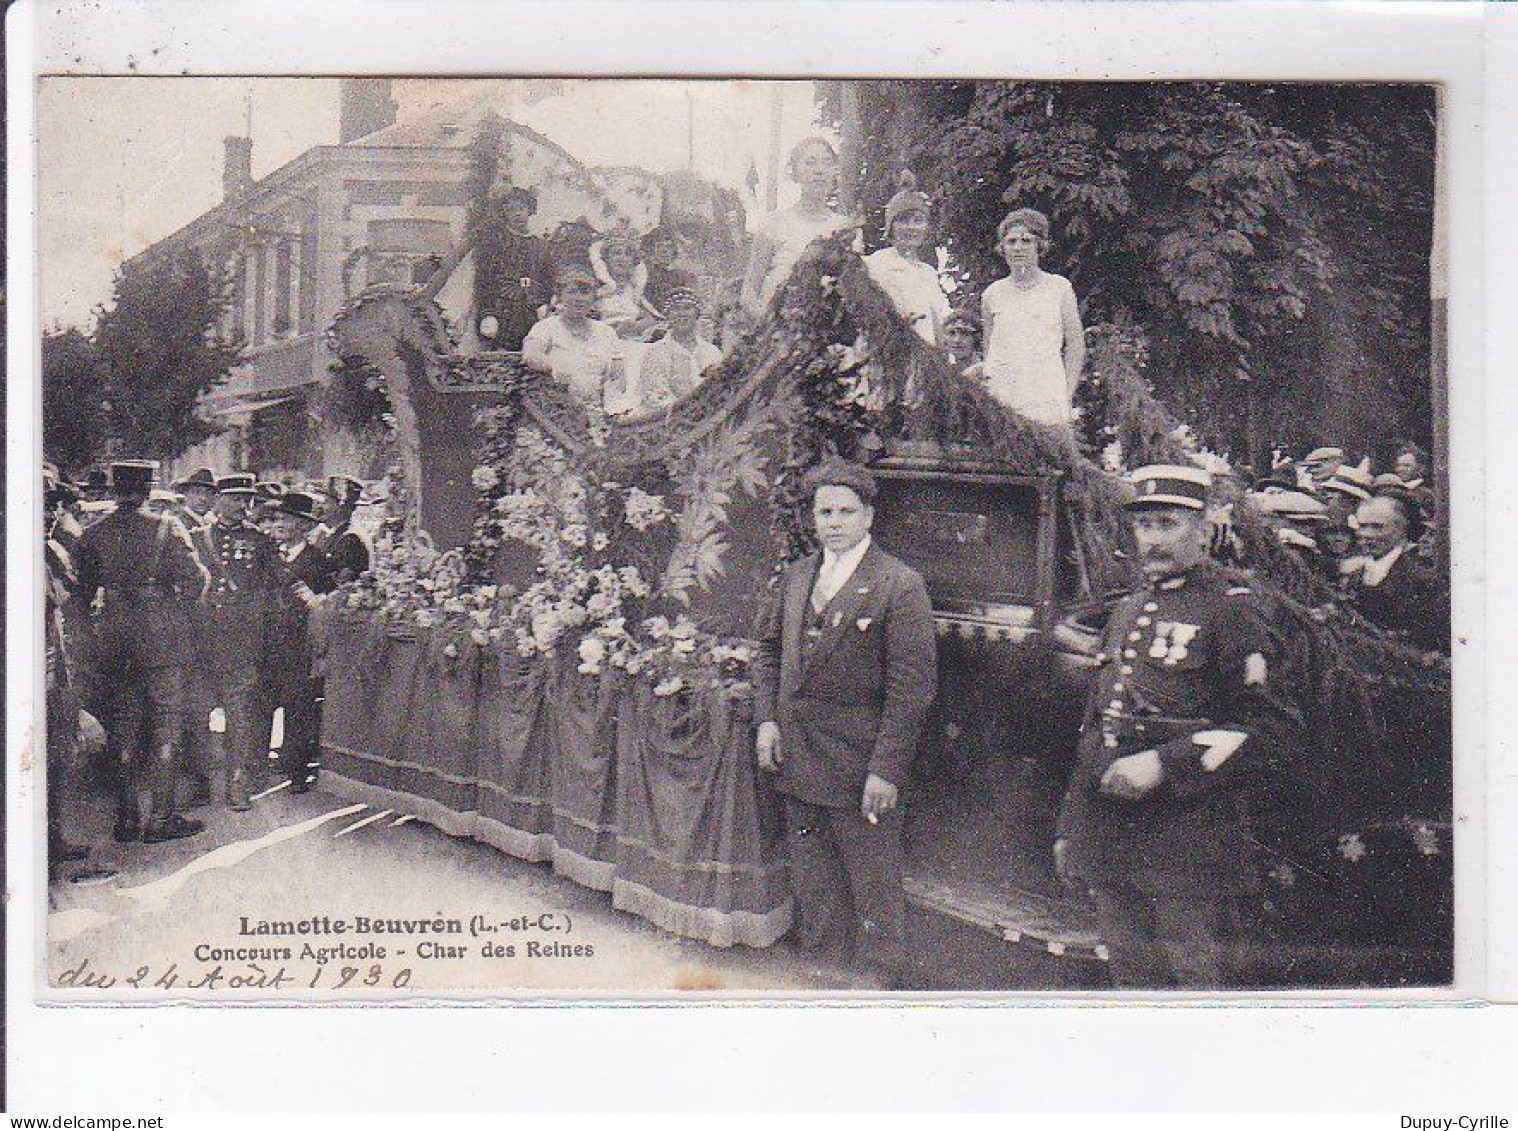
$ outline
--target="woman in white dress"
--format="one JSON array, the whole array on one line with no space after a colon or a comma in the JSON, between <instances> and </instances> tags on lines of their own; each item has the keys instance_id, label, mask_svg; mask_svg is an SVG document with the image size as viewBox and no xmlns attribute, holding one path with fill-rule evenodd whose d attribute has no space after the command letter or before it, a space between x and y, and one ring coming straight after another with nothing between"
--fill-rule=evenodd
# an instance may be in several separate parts
<instances>
[{"instance_id":1,"label":"woman in white dress","mask_svg":"<svg viewBox=\"0 0 1518 1131\"><path fill-rule=\"evenodd\" d=\"M625 395L627 382L624 344L610 327L594 318L598 281L590 266L567 262L558 268L555 281L558 311L534 325L523 341L522 360L525 365L568 387L575 396L594 409L611 412Z\"/></svg>"},{"instance_id":2,"label":"woman in white dress","mask_svg":"<svg viewBox=\"0 0 1518 1131\"><path fill-rule=\"evenodd\" d=\"M641 259L640 241L629 227L615 229L591 245L588 252L591 265L601 285L597 297L597 317L623 338L638 340L659 321L659 313L646 298L647 270Z\"/></svg>"},{"instance_id":3,"label":"woman in white dress","mask_svg":"<svg viewBox=\"0 0 1518 1131\"><path fill-rule=\"evenodd\" d=\"M1049 221L1041 212L1024 208L1009 213L998 227L998 248L1010 267L1008 276L988 286L981 297L984 351L983 376L989 393L1001 403L1032 420L1051 425L1069 426L1073 393L1081 378L1086 350L1076 295L1067 278L1040 270L1039 259L1048 246Z\"/></svg>"},{"instance_id":4,"label":"woman in white dress","mask_svg":"<svg viewBox=\"0 0 1518 1131\"><path fill-rule=\"evenodd\" d=\"M771 213L754 237L743 285L742 305L754 317L763 311L778 288L784 283L803 252L815 239L857 226L857 221L831 208L828 201L835 188L839 172L839 158L831 144L823 137L811 137L799 142L790 154L787 172L800 188L800 197L794 206Z\"/></svg>"},{"instance_id":5,"label":"woman in white dress","mask_svg":"<svg viewBox=\"0 0 1518 1131\"><path fill-rule=\"evenodd\" d=\"M931 345L939 344L944 323L950 312L950 304L940 284L937 271L920 257L929 237L931 206L928 196L915 188L915 181L909 172L904 172L899 190L886 205L885 233L891 244L865 257L864 262L871 277L891 299L894 307L924 341Z\"/></svg>"}]
</instances>

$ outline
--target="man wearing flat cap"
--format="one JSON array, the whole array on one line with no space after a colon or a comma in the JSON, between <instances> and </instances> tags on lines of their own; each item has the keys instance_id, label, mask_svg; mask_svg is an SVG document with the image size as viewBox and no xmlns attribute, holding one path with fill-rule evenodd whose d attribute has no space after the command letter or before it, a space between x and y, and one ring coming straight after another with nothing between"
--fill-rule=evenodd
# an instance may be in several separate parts
<instances>
[{"instance_id":1,"label":"man wearing flat cap","mask_svg":"<svg viewBox=\"0 0 1518 1131\"><path fill-rule=\"evenodd\" d=\"M1130 476L1135 495L1128 507L1144 584L1116 608L1106 632L1079 740L1076 764L1058 817L1055 863L1061 878L1090 892L1118 987L1215 989L1248 984L1246 926L1256 906L1249 815L1253 805L1269 797L1281 764L1298 740L1299 713L1279 688L1280 643L1266 600L1207 557L1209 474L1193 466L1142 467Z\"/></svg>"},{"instance_id":2,"label":"man wearing flat cap","mask_svg":"<svg viewBox=\"0 0 1518 1131\"><path fill-rule=\"evenodd\" d=\"M111 466L111 486L117 508L83 533L76 547L74 599L87 608L99 608L91 632L92 666L98 677L108 743L118 769L118 810L114 836L120 843L140 839L152 843L194 836L204 825L176 814L175 777L182 737L185 703L185 605L201 599L211 580L178 523L145 510L157 465L147 461L121 461ZM139 812L138 777L145 777L151 792L151 809L145 825Z\"/></svg>"},{"instance_id":3,"label":"man wearing flat cap","mask_svg":"<svg viewBox=\"0 0 1518 1131\"><path fill-rule=\"evenodd\" d=\"M904 845L900 799L936 687L936 640L929 598L922 576L875 545L870 536L876 493L875 478L861 466L837 462L817 467L806 479L821 551L792 564L783 575L779 596L759 618L754 674L758 761L785 799L787 832L800 943L804 949L840 951L881 988L902 988L911 976L905 942Z\"/></svg>"},{"instance_id":4,"label":"man wearing flat cap","mask_svg":"<svg viewBox=\"0 0 1518 1131\"><path fill-rule=\"evenodd\" d=\"M1325 446L1317 448L1308 453L1302 462L1303 468L1307 473L1311 485L1318 486L1334 476L1345 462L1345 453L1341 448Z\"/></svg>"}]
</instances>

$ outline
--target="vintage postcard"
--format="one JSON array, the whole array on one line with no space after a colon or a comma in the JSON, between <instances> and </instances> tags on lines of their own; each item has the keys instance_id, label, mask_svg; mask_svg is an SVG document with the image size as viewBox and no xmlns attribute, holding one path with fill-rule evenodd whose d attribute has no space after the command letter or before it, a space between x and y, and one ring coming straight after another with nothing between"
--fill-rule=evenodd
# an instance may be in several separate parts
<instances>
[{"instance_id":1,"label":"vintage postcard","mask_svg":"<svg viewBox=\"0 0 1518 1131\"><path fill-rule=\"evenodd\" d=\"M13 1093L0 1106L395 1109L529 1104L1090 1106L1293 1104L1438 1112L1421 1094L1436 1069L1464 1081L1460 1110L1503 1110L1503 1010L1448 1008L1514 993L1502 845L1510 775L1487 767L1504 637L1485 628L1503 524L1485 518L1502 390L1483 385L1484 238L1507 218L1480 206L1493 118L1475 6L900 4L129 4L58 1L8 11L8 1017Z\"/></svg>"},{"instance_id":2,"label":"vintage postcard","mask_svg":"<svg viewBox=\"0 0 1518 1131\"><path fill-rule=\"evenodd\" d=\"M42 996L105 1001L231 997L1262 990L1450 987L1454 954L1448 466L1438 88L1432 84L1226 81L265 78L42 75L36 86L45 535L47 902Z\"/></svg>"}]
</instances>

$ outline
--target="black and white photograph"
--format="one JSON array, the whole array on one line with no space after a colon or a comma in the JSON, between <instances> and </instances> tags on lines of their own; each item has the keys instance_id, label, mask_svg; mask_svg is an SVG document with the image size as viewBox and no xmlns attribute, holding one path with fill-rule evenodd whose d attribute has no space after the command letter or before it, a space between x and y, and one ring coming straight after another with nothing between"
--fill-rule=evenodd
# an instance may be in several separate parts
<instances>
[{"instance_id":1,"label":"black and white photograph","mask_svg":"<svg viewBox=\"0 0 1518 1131\"><path fill-rule=\"evenodd\" d=\"M1454 977L1450 503L1438 87L1389 82L42 76L36 86L46 633L46 992L118 1001L136 996L764 995L1448 989Z\"/></svg>"}]
</instances>

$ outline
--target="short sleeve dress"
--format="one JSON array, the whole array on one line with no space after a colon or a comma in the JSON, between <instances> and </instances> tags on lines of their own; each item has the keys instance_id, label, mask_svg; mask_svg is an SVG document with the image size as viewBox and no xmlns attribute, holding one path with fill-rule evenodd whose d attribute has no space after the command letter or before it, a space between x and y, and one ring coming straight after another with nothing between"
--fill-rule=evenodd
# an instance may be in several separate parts
<instances>
[{"instance_id":1,"label":"short sleeve dress","mask_svg":"<svg viewBox=\"0 0 1518 1131\"><path fill-rule=\"evenodd\" d=\"M1043 272L1034 288L1021 290L1007 277L992 284L983 292L982 304L989 326L984 365L988 391L996 400L1030 419L1050 425L1069 425L1071 406L1063 357L1065 307L1076 302L1072 286L1064 276Z\"/></svg>"},{"instance_id":2,"label":"short sleeve dress","mask_svg":"<svg viewBox=\"0 0 1518 1131\"><path fill-rule=\"evenodd\" d=\"M547 356L553 379L568 386L573 393L583 401L602 407L603 383L611 363L624 357L623 346L614 331L603 323L590 320L583 335L577 334L567 326L559 315L553 315L533 326L524 345L529 341Z\"/></svg>"}]
</instances>

